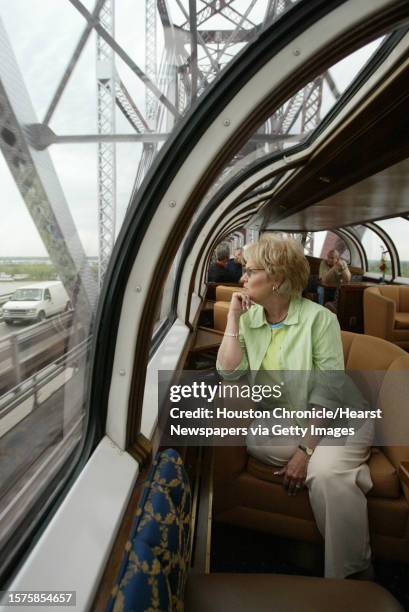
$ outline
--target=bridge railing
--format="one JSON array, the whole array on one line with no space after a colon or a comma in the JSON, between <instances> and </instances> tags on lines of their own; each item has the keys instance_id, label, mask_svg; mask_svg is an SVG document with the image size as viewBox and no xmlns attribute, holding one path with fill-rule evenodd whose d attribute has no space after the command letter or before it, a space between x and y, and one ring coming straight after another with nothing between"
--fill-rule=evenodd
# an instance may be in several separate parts
<instances>
[{"instance_id":1,"label":"bridge railing","mask_svg":"<svg viewBox=\"0 0 409 612\"><path fill-rule=\"evenodd\" d=\"M30 376L67 352L69 346L78 345L84 338L84 333L81 324L77 323L73 324L73 312L67 312L42 322L27 327L20 331L12 333L0 340L0 395L11 388L21 384Z\"/></svg>"},{"instance_id":2,"label":"bridge railing","mask_svg":"<svg viewBox=\"0 0 409 612\"><path fill-rule=\"evenodd\" d=\"M65 372L70 368L74 371L79 369L83 364L88 354L91 341L91 335L77 345L55 360L25 379L22 384L16 384L0 397L0 420L17 408L24 402L29 399L34 397L33 410L39 405L39 395L43 389L51 383L61 374Z\"/></svg>"}]
</instances>

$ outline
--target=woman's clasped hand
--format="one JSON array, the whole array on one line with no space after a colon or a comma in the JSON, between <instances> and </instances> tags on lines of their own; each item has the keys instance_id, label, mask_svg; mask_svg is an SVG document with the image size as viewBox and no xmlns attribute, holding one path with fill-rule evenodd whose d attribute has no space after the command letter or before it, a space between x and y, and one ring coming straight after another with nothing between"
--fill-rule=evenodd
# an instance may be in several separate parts
<instances>
[{"instance_id":1,"label":"woman's clasped hand","mask_svg":"<svg viewBox=\"0 0 409 612\"><path fill-rule=\"evenodd\" d=\"M251 306L252 302L249 296L246 292L242 291L233 293L231 300L229 312L231 313L240 314L247 312Z\"/></svg>"},{"instance_id":2,"label":"woman's clasped hand","mask_svg":"<svg viewBox=\"0 0 409 612\"><path fill-rule=\"evenodd\" d=\"M304 488L306 478L309 459L308 455L299 448L284 467L272 473L276 476L283 476L283 487L287 490L289 495L295 495Z\"/></svg>"}]
</instances>

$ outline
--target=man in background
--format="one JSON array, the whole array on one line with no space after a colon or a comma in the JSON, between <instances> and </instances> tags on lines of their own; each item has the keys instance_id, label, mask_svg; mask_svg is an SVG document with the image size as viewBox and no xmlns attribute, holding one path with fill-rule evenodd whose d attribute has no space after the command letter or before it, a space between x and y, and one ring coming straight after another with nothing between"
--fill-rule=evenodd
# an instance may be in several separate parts
<instances>
[{"instance_id":1,"label":"man in background","mask_svg":"<svg viewBox=\"0 0 409 612\"><path fill-rule=\"evenodd\" d=\"M351 279L351 274L348 268L346 261L340 258L340 253L336 250L330 250L327 254L326 259L321 260L319 271L319 278L320 284L317 290L319 303L324 306L324 297L326 292L328 302L334 300L336 290L342 282L349 282Z\"/></svg>"},{"instance_id":2,"label":"man in background","mask_svg":"<svg viewBox=\"0 0 409 612\"><path fill-rule=\"evenodd\" d=\"M229 250L227 246L221 245L216 249L216 261L209 266L208 281L211 282L221 283L228 282L234 282L232 272L228 269L229 255Z\"/></svg>"},{"instance_id":3,"label":"man in background","mask_svg":"<svg viewBox=\"0 0 409 612\"><path fill-rule=\"evenodd\" d=\"M232 282L239 282L243 274L243 262L244 264L243 255L243 248L237 248L234 253L234 257L228 260L227 269L230 273L232 278Z\"/></svg>"}]
</instances>

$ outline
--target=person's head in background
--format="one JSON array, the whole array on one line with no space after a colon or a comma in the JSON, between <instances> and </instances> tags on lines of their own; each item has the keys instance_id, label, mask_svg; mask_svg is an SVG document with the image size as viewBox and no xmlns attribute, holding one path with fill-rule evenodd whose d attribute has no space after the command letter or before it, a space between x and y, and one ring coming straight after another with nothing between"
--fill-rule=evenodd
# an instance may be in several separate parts
<instances>
[{"instance_id":1,"label":"person's head in background","mask_svg":"<svg viewBox=\"0 0 409 612\"><path fill-rule=\"evenodd\" d=\"M234 253L234 259L237 264L244 265L243 252L243 248L237 248Z\"/></svg>"},{"instance_id":2,"label":"person's head in background","mask_svg":"<svg viewBox=\"0 0 409 612\"><path fill-rule=\"evenodd\" d=\"M326 261L328 265L328 266L332 267L337 264L340 258L340 253L336 250L334 249L327 252Z\"/></svg>"},{"instance_id":3,"label":"person's head in background","mask_svg":"<svg viewBox=\"0 0 409 612\"><path fill-rule=\"evenodd\" d=\"M217 247L216 251L216 255L217 263L225 265L228 262L230 253L228 247L224 245L221 245Z\"/></svg>"}]
</instances>

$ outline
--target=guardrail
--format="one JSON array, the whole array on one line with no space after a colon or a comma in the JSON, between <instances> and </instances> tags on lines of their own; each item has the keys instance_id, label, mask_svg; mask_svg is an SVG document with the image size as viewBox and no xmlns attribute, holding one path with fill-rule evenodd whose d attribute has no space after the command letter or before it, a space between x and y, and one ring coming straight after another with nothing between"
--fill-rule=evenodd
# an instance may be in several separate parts
<instances>
[{"instance_id":1,"label":"guardrail","mask_svg":"<svg viewBox=\"0 0 409 612\"><path fill-rule=\"evenodd\" d=\"M89 363L91 336L89 336L54 361L25 379L22 383L10 389L0 397L0 435L4 457L0 478L0 488L2 492L2 501L6 498L6 509L2 507L3 513L13 507L15 500L20 500L15 507L20 508L21 499L13 490L20 493L25 484L32 480L35 471L35 482L41 482L44 474L48 476L63 463L68 453L73 450L81 438L83 432L84 406L83 383Z\"/></svg>"},{"instance_id":2,"label":"guardrail","mask_svg":"<svg viewBox=\"0 0 409 612\"><path fill-rule=\"evenodd\" d=\"M69 345L78 345L84 338L84 331L82 325L78 323L72 326L73 312L69 312L30 326L21 331L13 333L0 339L0 394L4 393L13 387L20 385L30 376L67 352Z\"/></svg>"},{"instance_id":3,"label":"guardrail","mask_svg":"<svg viewBox=\"0 0 409 612\"><path fill-rule=\"evenodd\" d=\"M49 384L59 375L65 371L70 367L79 368L82 361L88 354L91 341L91 335L63 355L54 361L25 379L23 383L17 384L0 397L0 419L34 395L34 409L38 404L38 394L45 386Z\"/></svg>"}]
</instances>

